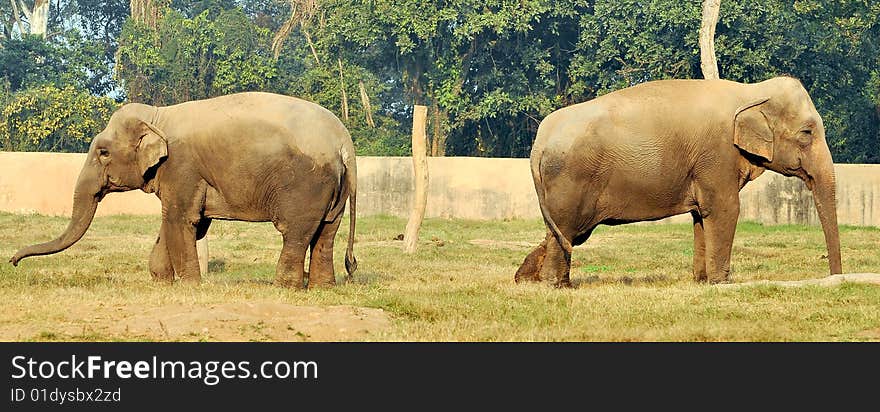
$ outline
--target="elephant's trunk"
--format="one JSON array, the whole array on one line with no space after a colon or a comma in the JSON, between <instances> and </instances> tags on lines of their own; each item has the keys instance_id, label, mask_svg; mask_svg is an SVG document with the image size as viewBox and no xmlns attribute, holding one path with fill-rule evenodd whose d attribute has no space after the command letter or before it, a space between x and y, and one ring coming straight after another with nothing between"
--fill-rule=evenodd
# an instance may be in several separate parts
<instances>
[{"instance_id":1,"label":"elephant's trunk","mask_svg":"<svg viewBox=\"0 0 880 412\"><path fill-rule=\"evenodd\" d=\"M823 230L825 238L831 274L842 274L839 233L837 219L836 182L833 162L827 144L822 144L814 157L814 163L816 170L810 174L812 179L812 188L815 205Z\"/></svg>"},{"instance_id":2,"label":"elephant's trunk","mask_svg":"<svg viewBox=\"0 0 880 412\"><path fill-rule=\"evenodd\" d=\"M74 198L71 221L65 231L57 238L48 242L29 246L21 249L9 260L15 267L20 260L26 257L53 254L62 251L77 242L86 232L94 216L102 191L98 167L88 165L93 162L90 156L86 161L86 165L79 175L74 193Z\"/></svg>"}]
</instances>

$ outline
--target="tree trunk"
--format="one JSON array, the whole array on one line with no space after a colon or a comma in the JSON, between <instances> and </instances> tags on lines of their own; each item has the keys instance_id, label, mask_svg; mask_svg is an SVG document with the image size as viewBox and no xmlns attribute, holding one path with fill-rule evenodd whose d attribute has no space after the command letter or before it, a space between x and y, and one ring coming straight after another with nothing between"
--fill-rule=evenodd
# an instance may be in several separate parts
<instances>
[{"instance_id":1,"label":"tree trunk","mask_svg":"<svg viewBox=\"0 0 880 412\"><path fill-rule=\"evenodd\" d=\"M30 14L30 34L46 38L49 13L49 0L35 0L33 11Z\"/></svg>"},{"instance_id":2,"label":"tree trunk","mask_svg":"<svg viewBox=\"0 0 880 412\"><path fill-rule=\"evenodd\" d=\"M130 0L130 8L131 18L136 21L143 23L152 28L156 29L160 18L162 9L170 4L170 0Z\"/></svg>"},{"instance_id":3,"label":"tree trunk","mask_svg":"<svg viewBox=\"0 0 880 412\"><path fill-rule=\"evenodd\" d=\"M704 79L720 79L719 75L715 52L714 43L715 31L719 16L721 0L703 0L702 9L702 21L699 36L699 41L701 57L701 67Z\"/></svg>"},{"instance_id":4,"label":"tree trunk","mask_svg":"<svg viewBox=\"0 0 880 412\"><path fill-rule=\"evenodd\" d=\"M362 80L360 80L359 83L360 96L363 108L365 112L366 120L367 124L374 129L375 125L372 115L372 111L370 102L369 97L366 91L365 86Z\"/></svg>"},{"instance_id":5,"label":"tree trunk","mask_svg":"<svg viewBox=\"0 0 880 412\"><path fill-rule=\"evenodd\" d=\"M447 119L448 114L447 114L446 110L440 109L439 104L435 102L433 107L435 120L434 127L434 136L436 148L436 152L434 156L442 157L445 156L447 135L446 137L445 133L443 126Z\"/></svg>"},{"instance_id":6,"label":"tree trunk","mask_svg":"<svg viewBox=\"0 0 880 412\"><path fill-rule=\"evenodd\" d=\"M418 233L423 220L426 208L428 179L426 136L427 106L415 105L413 116L412 143L414 187L413 203L404 238L404 252L410 254L415 252L418 240Z\"/></svg>"},{"instance_id":7,"label":"tree trunk","mask_svg":"<svg viewBox=\"0 0 880 412\"><path fill-rule=\"evenodd\" d=\"M47 30L50 4L48 0L35 0L33 8L29 9L27 5L22 0L10 0L12 5L13 13L21 35L30 34L39 36L45 38ZM24 15L28 22L28 30L26 31L19 17L20 13ZM20 2L16 5L16 1Z\"/></svg>"},{"instance_id":8,"label":"tree trunk","mask_svg":"<svg viewBox=\"0 0 880 412\"><path fill-rule=\"evenodd\" d=\"M345 89L345 85L343 73L343 67L342 63L341 58L338 58L339 75L340 83L342 106L342 114L343 120L347 123L349 120L349 113L348 102L346 93Z\"/></svg>"},{"instance_id":9,"label":"tree trunk","mask_svg":"<svg viewBox=\"0 0 880 412\"><path fill-rule=\"evenodd\" d=\"M314 45L306 28L315 18L319 10L319 6L317 0L289 0L291 7L291 13L289 18L279 29L275 34L273 38L271 47L275 59L277 60L283 47L284 42L289 36L294 25L299 24L303 31L316 62L320 64Z\"/></svg>"},{"instance_id":10,"label":"tree trunk","mask_svg":"<svg viewBox=\"0 0 880 412\"><path fill-rule=\"evenodd\" d=\"M440 129L439 108L436 99L432 98L432 124L433 128L431 140L431 148L430 153L433 158L439 155L439 144L441 128Z\"/></svg>"},{"instance_id":11,"label":"tree trunk","mask_svg":"<svg viewBox=\"0 0 880 412\"><path fill-rule=\"evenodd\" d=\"M320 60L316 51L316 49L311 37L308 31L304 26L302 29L304 36L306 39L309 46L311 52L316 62L316 64L320 65Z\"/></svg>"},{"instance_id":12,"label":"tree trunk","mask_svg":"<svg viewBox=\"0 0 880 412\"><path fill-rule=\"evenodd\" d=\"M19 29L20 36L25 34L25 29L21 21L20 17L20 13L17 5L16 0L10 0L12 7L13 16L16 23ZM12 32L10 29L10 39L12 36ZM27 10L26 8L23 10Z\"/></svg>"}]
</instances>

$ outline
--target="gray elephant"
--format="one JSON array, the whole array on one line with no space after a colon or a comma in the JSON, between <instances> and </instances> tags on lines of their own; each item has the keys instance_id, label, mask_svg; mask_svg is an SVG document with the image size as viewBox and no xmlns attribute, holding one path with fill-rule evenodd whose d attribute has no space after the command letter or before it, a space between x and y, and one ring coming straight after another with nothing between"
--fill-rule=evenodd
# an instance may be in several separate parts
<instances>
[{"instance_id":1,"label":"gray elephant","mask_svg":"<svg viewBox=\"0 0 880 412\"><path fill-rule=\"evenodd\" d=\"M277 266L276 283L286 287L304 288L304 256L311 247L308 287L326 286L335 284L333 261L334 240L347 200L350 204L350 223L345 265L349 276L355 271L357 263L353 254L353 238L355 230L357 172L353 145L349 132L336 116L319 105L292 97L266 93L242 93L157 108L142 104L127 104L113 114L106 128L93 139L76 185L71 223L56 240L20 249L10 260L15 266L24 257L56 253L69 247L82 237L90 225L98 203L108 193L139 189L157 195L162 205L162 225L148 265L156 280L173 281L175 274L183 281L201 281L195 241L205 236L212 219L259 222L272 221L283 238L283 246Z\"/></svg>"},{"instance_id":2,"label":"gray elephant","mask_svg":"<svg viewBox=\"0 0 880 412\"><path fill-rule=\"evenodd\" d=\"M831 274L842 273L837 222L834 167L821 118L803 85L795 78L778 77L754 85L721 80L672 80L648 82L553 112L541 122L531 154L531 169L540 207L548 232L543 243L527 257L515 275L516 282L555 278L556 286L570 286L571 247L585 242L598 224L615 225L639 221L655 220L683 213L693 214L694 247L693 274L696 281L725 282L729 279L731 250L739 211L739 190L767 169L803 180L814 196L815 204L824 232Z\"/></svg>"}]
</instances>

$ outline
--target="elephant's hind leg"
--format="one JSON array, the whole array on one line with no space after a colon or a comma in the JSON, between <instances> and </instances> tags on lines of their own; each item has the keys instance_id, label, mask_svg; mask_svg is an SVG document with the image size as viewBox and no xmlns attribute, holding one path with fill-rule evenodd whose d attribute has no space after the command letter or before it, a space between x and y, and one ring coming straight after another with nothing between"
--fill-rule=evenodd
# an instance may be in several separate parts
<instances>
[{"instance_id":1,"label":"elephant's hind leg","mask_svg":"<svg viewBox=\"0 0 880 412\"><path fill-rule=\"evenodd\" d=\"M515 274L515 283L528 282L540 282L541 280L540 273L546 257L548 240L554 236L548 232L547 237L542 243L527 256Z\"/></svg>"},{"instance_id":2,"label":"elephant's hind leg","mask_svg":"<svg viewBox=\"0 0 880 412\"><path fill-rule=\"evenodd\" d=\"M546 256L540 272L539 277L545 279L556 279L554 286L561 288L572 286L570 279L571 258L571 254L566 252L555 238L548 239Z\"/></svg>"},{"instance_id":3,"label":"elephant's hind leg","mask_svg":"<svg viewBox=\"0 0 880 412\"><path fill-rule=\"evenodd\" d=\"M335 285L335 275L333 263L333 253L335 237L342 219L340 214L334 221L321 223L311 243L311 252L309 266L309 288L320 287L326 287Z\"/></svg>"},{"instance_id":4,"label":"elephant's hind leg","mask_svg":"<svg viewBox=\"0 0 880 412\"><path fill-rule=\"evenodd\" d=\"M545 279L550 279L553 274L556 279L554 286L558 288L568 288L573 286L570 279L570 273L572 258L571 253L567 253L562 247L555 237L551 235L547 239L547 252L541 272L540 276ZM583 233L570 237L572 246L576 246L582 244L587 241L595 227L591 227ZM563 235L568 238L571 232L563 229Z\"/></svg>"},{"instance_id":5,"label":"elephant's hind leg","mask_svg":"<svg viewBox=\"0 0 880 412\"><path fill-rule=\"evenodd\" d=\"M304 261L309 242L319 226L319 219L304 219L301 220L283 223L275 223L276 228L281 232L283 239L283 244L276 270L276 284L283 287L301 289L305 288L304 279Z\"/></svg>"}]
</instances>

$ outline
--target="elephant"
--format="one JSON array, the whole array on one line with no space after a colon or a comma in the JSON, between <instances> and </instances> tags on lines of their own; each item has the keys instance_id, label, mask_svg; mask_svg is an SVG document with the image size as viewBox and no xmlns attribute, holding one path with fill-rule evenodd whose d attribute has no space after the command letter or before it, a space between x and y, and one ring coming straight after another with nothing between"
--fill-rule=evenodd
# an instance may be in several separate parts
<instances>
[{"instance_id":1,"label":"elephant","mask_svg":"<svg viewBox=\"0 0 880 412\"><path fill-rule=\"evenodd\" d=\"M552 112L540 123L530 156L530 166L540 210L548 231L542 244L528 255L514 276L516 282L552 280L557 287L571 287L570 274L572 247L586 242L597 225L613 225L656 220L684 213L692 214L694 235L693 276L697 282L729 283L731 249L739 213L739 190L767 170L800 178L813 193L815 206L823 229L831 274L842 273L837 221L834 167L822 120L804 86L797 78L782 76L751 84L722 80L653 80Z\"/></svg>"},{"instance_id":2,"label":"elephant","mask_svg":"<svg viewBox=\"0 0 880 412\"><path fill-rule=\"evenodd\" d=\"M22 258L60 252L77 242L90 226L98 204L107 193L139 189L156 195L161 201L161 228L149 259L149 270L155 280L171 282L177 277L180 281L198 283L201 279L195 241L204 237L213 219L259 222L272 222L284 240L277 266L275 284L300 289L306 287L304 265L306 252L310 248L308 288L335 285L333 261L334 240L347 200L351 211L345 265L349 278L357 268L353 247L355 231L357 170L354 146L348 130L334 114L317 104L289 96L257 92L247 92L159 107L136 103L125 104L111 115L107 125L91 142L84 165L76 182L71 220L66 230L54 240L20 249L10 260L16 267Z\"/></svg>"}]
</instances>

